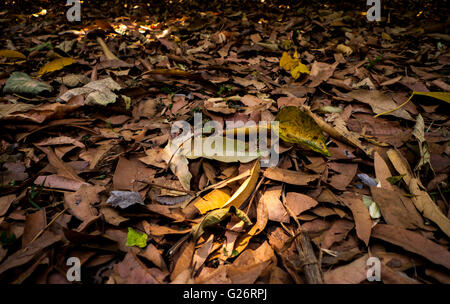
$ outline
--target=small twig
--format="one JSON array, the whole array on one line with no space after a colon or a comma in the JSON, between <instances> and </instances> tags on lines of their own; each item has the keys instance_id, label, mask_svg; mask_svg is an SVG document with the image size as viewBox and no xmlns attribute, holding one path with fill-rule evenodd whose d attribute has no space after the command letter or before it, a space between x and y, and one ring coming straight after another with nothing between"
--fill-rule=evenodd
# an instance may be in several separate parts
<instances>
[{"instance_id":1,"label":"small twig","mask_svg":"<svg viewBox=\"0 0 450 304\"><path fill-rule=\"evenodd\" d=\"M395 108L384 112L382 113L380 113L374 116L374 118L376 118L380 116L389 114L401 108L407 104L412 98L414 95L413 93L408 99L408 100L403 103Z\"/></svg>"},{"instance_id":2,"label":"small twig","mask_svg":"<svg viewBox=\"0 0 450 304\"><path fill-rule=\"evenodd\" d=\"M247 215L253 202L257 192L259 189L261 185L265 179L264 175L260 180L258 184L256 186L250 198L246 213Z\"/></svg>"},{"instance_id":3,"label":"small twig","mask_svg":"<svg viewBox=\"0 0 450 304\"><path fill-rule=\"evenodd\" d=\"M135 180L136 182L140 182L148 185L157 187L169 190L186 193L192 194L196 194L196 192L191 190L178 189L178 188L171 187L157 184L149 182L142 180Z\"/></svg>"}]
</instances>

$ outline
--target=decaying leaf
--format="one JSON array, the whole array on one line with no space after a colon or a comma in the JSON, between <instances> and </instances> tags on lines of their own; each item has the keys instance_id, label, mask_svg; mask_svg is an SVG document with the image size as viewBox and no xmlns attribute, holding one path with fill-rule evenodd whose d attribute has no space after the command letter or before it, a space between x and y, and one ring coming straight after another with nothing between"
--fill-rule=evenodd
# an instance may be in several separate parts
<instances>
[{"instance_id":1,"label":"decaying leaf","mask_svg":"<svg viewBox=\"0 0 450 304\"><path fill-rule=\"evenodd\" d=\"M112 191L110 196L106 202L110 204L114 207L119 207L123 209L127 208L135 204L145 205L139 193L140 192L122 191Z\"/></svg>"},{"instance_id":2,"label":"decaying leaf","mask_svg":"<svg viewBox=\"0 0 450 304\"><path fill-rule=\"evenodd\" d=\"M100 105L105 106L111 103L116 103L117 95L112 91L116 90L120 90L121 86L111 78L106 78L101 80L93 81L80 88L75 88L70 90L59 96L59 99L66 102L75 96L80 95L86 95L84 103L88 105Z\"/></svg>"},{"instance_id":3,"label":"decaying leaf","mask_svg":"<svg viewBox=\"0 0 450 304\"><path fill-rule=\"evenodd\" d=\"M189 163L186 157L183 152L181 145L184 145L182 140L177 141L173 141L169 140L167 145L164 149L162 154L162 158L169 166L171 170L178 178L180 182L184 189L189 190L190 188L190 183L192 175L189 171L189 166L188 168Z\"/></svg>"},{"instance_id":4,"label":"decaying leaf","mask_svg":"<svg viewBox=\"0 0 450 304\"><path fill-rule=\"evenodd\" d=\"M287 142L300 144L324 155L328 156L330 155L326 147L323 135L320 128L312 118L296 107L290 106L286 106L281 109L276 116L276 120L279 121L279 137Z\"/></svg>"},{"instance_id":5,"label":"decaying leaf","mask_svg":"<svg viewBox=\"0 0 450 304\"><path fill-rule=\"evenodd\" d=\"M3 93L13 93L26 94L37 95L45 91L50 92L54 91L52 87L42 82L33 79L25 73L19 72L13 72L10 77L6 83L3 89Z\"/></svg>"}]
</instances>

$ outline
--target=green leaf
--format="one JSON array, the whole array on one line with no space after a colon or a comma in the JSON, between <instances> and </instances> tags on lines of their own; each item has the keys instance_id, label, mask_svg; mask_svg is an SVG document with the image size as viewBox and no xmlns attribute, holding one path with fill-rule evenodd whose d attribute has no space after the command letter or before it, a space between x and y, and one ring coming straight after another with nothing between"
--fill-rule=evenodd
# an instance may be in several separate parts
<instances>
[{"instance_id":1,"label":"green leaf","mask_svg":"<svg viewBox=\"0 0 450 304\"><path fill-rule=\"evenodd\" d=\"M405 175L406 177L406 174L401 174L403 175L389 177L385 179L389 182L389 183L393 185L397 184L400 180L402 180Z\"/></svg>"},{"instance_id":2,"label":"green leaf","mask_svg":"<svg viewBox=\"0 0 450 304\"><path fill-rule=\"evenodd\" d=\"M49 42L45 42L47 43L42 43L34 47L29 48L26 50L30 52L35 51L40 51L46 49L50 50L54 48L53 47L51 43Z\"/></svg>"},{"instance_id":3,"label":"green leaf","mask_svg":"<svg viewBox=\"0 0 450 304\"><path fill-rule=\"evenodd\" d=\"M146 247L147 245L147 239L148 237L146 233L140 233L134 230L134 229L130 227L129 226L128 231L126 246L132 247L130 246L136 246L142 248Z\"/></svg>"},{"instance_id":4,"label":"green leaf","mask_svg":"<svg viewBox=\"0 0 450 304\"><path fill-rule=\"evenodd\" d=\"M320 128L312 118L295 106L286 106L281 109L275 119L275 120L279 121L279 137L286 142L299 144L309 148L326 156L330 156L329 152L328 152L322 132Z\"/></svg>"},{"instance_id":5,"label":"green leaf","mask_svg":"<svg viewBox=\"0 0 450 304\"><path fill-rule=\"evenodd\" d=\"M380 218L381 217L381 213L379 208L377 204L373 201L372 197L364 195L362 196L362 200L366 207L368 208L371 218L376 219Z\"/></svg>"},{"instance_id":6,"label":"green leaf","mask_svg":"<svg viewBox=\"0 0 450 304\"><path fill-rule=\"evenodd\" d=\"M46 84L39 81L33 79L28 75L24 73L20 72L14 72L7 81L3 90L4 93L19 93L26 94L37 95L45 91L51 92L53 89L52 87Z\"/></svg>"}]
</instances>

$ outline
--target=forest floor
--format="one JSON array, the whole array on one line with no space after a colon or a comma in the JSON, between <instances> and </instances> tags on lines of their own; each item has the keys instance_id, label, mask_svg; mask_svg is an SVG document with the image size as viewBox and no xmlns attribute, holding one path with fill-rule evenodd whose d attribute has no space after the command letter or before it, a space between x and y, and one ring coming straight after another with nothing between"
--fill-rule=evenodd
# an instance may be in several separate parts
<instances>
[{"instance_id":1,"label":"forest floor","mask_svg":"<svg viewBox=\"0 0 450 304\"><path fill-rule=\"evenodd\" d=\"M70 280L85 283L355 283L450 283L450 217L448 175L450 171L449 98L450 57L448 9L434 1L419 1L409 6L400 1L381 8L381 21L368 21L366 0L295 5L268 1L221 1L195 6L193 1L158 6L126 1L82 2L79 22L69 22L66 13L71 6L52 5L50 1L38 1L22 9L5 5L0 11L0 245L0 281L11 283L66 283ZM232 131L262 138L269 131L272 146L281 137L273 166L265 166L262 145L254 156L216 155L203 151L194 158L185 150L191 138L172 133L172 127L182 120L194 127L194 114L202 115L200 123L214 122L216 130L226 127L226 122L279 122L279 131L250 127ZM215 139L229 138L231 152L236 153L231 131L216 132Z\"/></svg>"}]
</instances>

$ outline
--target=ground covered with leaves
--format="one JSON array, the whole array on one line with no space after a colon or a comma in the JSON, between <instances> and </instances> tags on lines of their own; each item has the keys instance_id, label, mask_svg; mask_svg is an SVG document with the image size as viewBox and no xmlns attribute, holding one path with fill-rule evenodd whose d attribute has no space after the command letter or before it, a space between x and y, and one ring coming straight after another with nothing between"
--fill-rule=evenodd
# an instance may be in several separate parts
<instances>
[{"instance_id":1,"label":"ground covered with leaves","mask_svg":"<svg viewBox=\"0 0 450 304\"><path fill-rule=\"evenodd\" d=\"M435 1L394 2L383 8L381 22L367 21L365 1L298 3L267 1L213 1L199 5L192 1L168 4L140 1L83 1L80 22L67 22L65 6L39 0L21 10L11 4L0 11L1 48L0 57L0 282L67 283L68 259L74 257L81 261L81 283L367 283L368 257L379 258L382 283L450 283L450 218L448 176L450 168L449 129L449 10ZM229 158L206 154L190 159L170 129L176 121L188 121L193 127L195 113L202 113L203 122L215 121L222 126L228 121L279 121L279 160L272 168L259 165L263 156ZM249 128L218 134L222 137L241 132L262 136L262 128Z\"/></svg>"}]
</instances>

